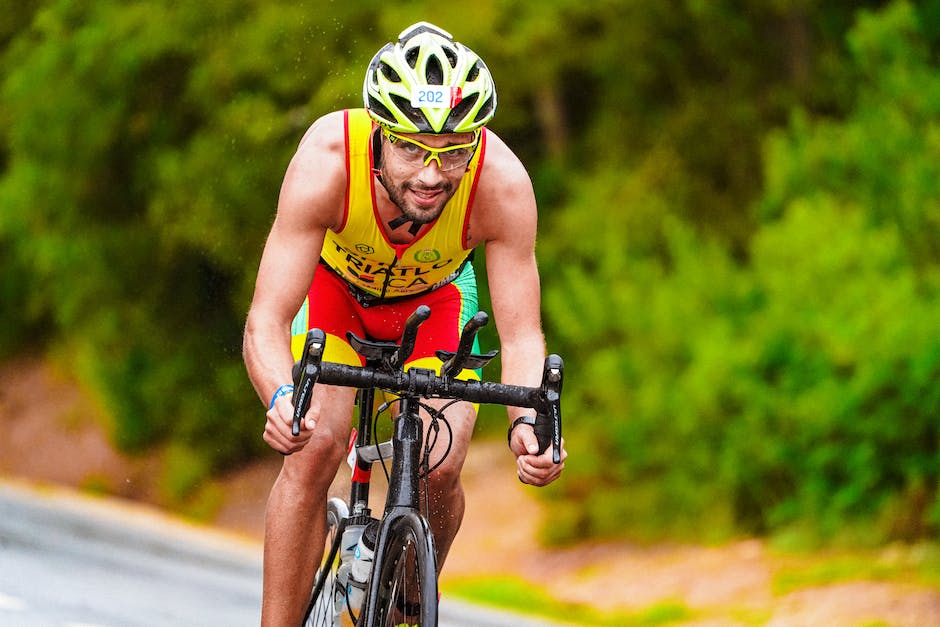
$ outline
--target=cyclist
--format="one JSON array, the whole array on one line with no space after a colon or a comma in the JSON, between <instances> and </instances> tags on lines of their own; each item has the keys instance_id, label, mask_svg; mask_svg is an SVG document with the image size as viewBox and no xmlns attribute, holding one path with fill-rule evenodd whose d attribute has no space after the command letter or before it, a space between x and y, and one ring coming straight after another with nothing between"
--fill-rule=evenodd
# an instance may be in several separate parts
<instances>
[{"instance_id":1,"label":"cyclist","mask_svg":"<svg viewBox=\"0 0 940 627\"><path fill-rule=\"evenodd\" d=\"M534 251L537 211L531 182L519 159L486 125L496 110L496 94L491 74L479 57L440 28L422 21L402 31L397 42L382 47L368 65L363 90L365 109L330 112L308 129L287 169L280 194L277 213L262 256L244 337L244 357L251 381L268 408L263 440L286 457L270 494L266 515L262 625L299 625L319 559L295 559L324 547L326 493L346 450L355 390L319 385L299 436L291 436L291 368L307 329L317 327L328 333L326 361L359 364L360 358L345 341L347 330L379 340L399 340L405 318L421 303L431 306L432 317L421 326L410 366L440 368L434 349L456 349L460 327L477 309L476 283L469 255L476 246L485 245L488 283L501 349L503 382L539 386L545 350L540 320L539 279ZM454 440L443 464L430 475L430 519L441 565L464 516L464 500L460 477L477 413L472 404L461 403L447 410ZM558 478L564 463L553 464L550 450L540 456L532 427L519 420L532 410L509 408L511 450L516 456L519 481L540 487ZM443 442L431 463L443 455Z\"/></svg>"}]
</instances>

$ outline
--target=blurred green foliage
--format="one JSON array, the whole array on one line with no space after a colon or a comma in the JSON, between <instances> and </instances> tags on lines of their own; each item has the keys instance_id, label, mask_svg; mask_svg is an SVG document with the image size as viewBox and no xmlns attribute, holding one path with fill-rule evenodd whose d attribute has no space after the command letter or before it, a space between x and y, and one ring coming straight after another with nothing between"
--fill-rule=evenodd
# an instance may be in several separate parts
<instances>
[{"instance_id":1,"label":"blurred green foliage","mask_svg":"<svg viewBox=\"0 0 940 627\"><path fill-rule=\"evenodd\" d=\"M241 330L283 171L303 131L319 114L360 105L362 71L373 52L411 22L426 18L450 30L485 57L500 90L500 110L492 126L529 166L540 202L544 322L550 349L566 357L566 437L571 454L564 479L545 491L555 514L548 538L559 542L586 535L718 539L737 534L802 534L824 540L936 537L940 520L940 315L940 3L764 0L617 2L486 0L467 6L410 1L376 10L368 2L224 0L207 7L189 3L40 0L7 6L0 39L0 356L40 349L69 364L110 411L114 441L127 450L166 446L168 493L180 503L199 490L200 478L263 454L260 407L240 363Z\"/></svg>"},{"instance_id":2,"label":"blurred green foliage","mask_svg":"<svg viewBox=\"0 0 940 627\"><path fill-rule=\"evenodd\" d=\"M549 530L558 541L577 533L658 535L664 532L698 538L798 530L812 538L907 538L935 534L940 517L936 499L940 413L940 286L936 254L940 104L936 70L911 7L898 3L882 14L864 14L848 39L847 74L857 77L842 116L815 115L805 107L795 108L787 128L768 132L764 144L764 188L754 204L758 225L741 254L673 217L677 187L661 183L676 156L650 153L647 167L593 177L544 238L543 256L558 272L545 291L552 333L577 363L568 401L593 428L568 428L572 449L594 452L571 460L566 480L556 488L558 517L567 523ZM597 207L629 207L626 212L591 210Z\"/></svg>"}]
</instances>

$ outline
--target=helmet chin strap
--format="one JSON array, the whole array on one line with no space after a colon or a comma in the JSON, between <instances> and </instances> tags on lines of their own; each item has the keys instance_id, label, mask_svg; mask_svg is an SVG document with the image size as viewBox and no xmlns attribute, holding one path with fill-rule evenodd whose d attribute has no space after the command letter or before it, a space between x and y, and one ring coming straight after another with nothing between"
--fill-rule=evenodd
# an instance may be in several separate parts
<instances>
[{"instance_id":1,"label":"helmet chin strap","mask_svg":"<svg viewBox=\"0 0 940 627\"><path fill-rule=\"evenodd\" d=\"M381 135L376 127L373 131L372 141L373 143L373 162L372 173L381 185L388 191L387 186L382 178L380 164L381 166L382 146ZM387 223L390 228L394 230L410 222L409 232L413 237L417 234L422 225L415 222L413 218L408 218L403 211L401 215L391 220Z\"/></svg>"},{"instance_id":2,"label":"helmet chin strap","mask_svg":"<svg viewBox=\"0 0 940 627\"><path fill-rule=\"evenodd\" d=\"M410 222L412 223L409 229L409 233L413 236L417 234L422 225L416 222L412 219L403 214L392 220L387 223L390 228L394 230Z\"/></svg>"}]
</instances>

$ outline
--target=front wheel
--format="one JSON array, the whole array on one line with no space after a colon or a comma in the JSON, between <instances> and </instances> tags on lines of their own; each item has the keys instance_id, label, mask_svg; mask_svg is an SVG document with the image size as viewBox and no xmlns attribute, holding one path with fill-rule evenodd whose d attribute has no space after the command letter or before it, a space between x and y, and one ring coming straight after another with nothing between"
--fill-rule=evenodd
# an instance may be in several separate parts
<instances>
[{"instance_id":1,"label":"front wheel","mask_svg":"<svg viewBox=\"0 0 940 627\"><path fill-rule=\"evenodd\" d=\"M348 506L343 500L335 497L327 501L327 525L324 552L318 569L312 594L303 625L307 627L339 627L350 624L345 612L337 611L335 605L336 578L340 560L339 549L343 523L349 516Z\"/></svg>"},{"instance_id":2,"label":"front wheel","mask_svg":"<svg viewBox=\"0 0 940 627\"><path fill-rule=\"evenodd\" d=\"M436 561L431 531L425 519L414 513L409 513L390 522L388 536L381 555L376 556L374 577L379 577L373 588L375 592L374 606L369 627L392 627L403 624L425 627L436 627L438 610Z\"/></svg>"}]
</instances>

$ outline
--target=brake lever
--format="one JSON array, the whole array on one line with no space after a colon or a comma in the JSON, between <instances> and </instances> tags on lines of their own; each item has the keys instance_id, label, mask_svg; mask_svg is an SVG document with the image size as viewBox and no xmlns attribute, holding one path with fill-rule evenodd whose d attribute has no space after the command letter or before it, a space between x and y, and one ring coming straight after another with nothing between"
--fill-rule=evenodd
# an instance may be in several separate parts
<instances>
[{"instance_id":1,"label":"brake lever","mask_svg":"<svg viewBox=\"0 0 940 627\"><path fill-rule=\"evenodd\" d=\"M560 402L563 378L563 360L558 354L551 354L546 358L543 373L542 387L551 426L551 442L553 450L553 463L558 464L561 460L561 449L562 423Z\"/></svg>"},{"instance_id":2,"label":"brake lever","mask_svg":"<svg viewBox=\"0 0 940 627\"><path fill-rule=\"evenodd\" d=\"M314 385L319 377L326 337L325 332L315 327L307 333L303 353L299 362L299 369L295 368L294 376L295 380L294 405L292 428L292 434L295 436L299 435L301 422L308 410L311 402Z\"/></svg>"}]
</instances>

